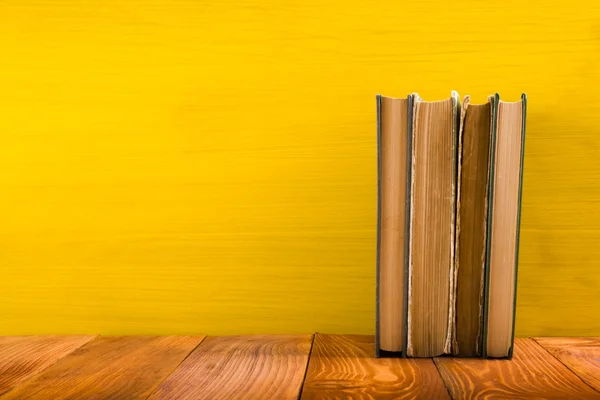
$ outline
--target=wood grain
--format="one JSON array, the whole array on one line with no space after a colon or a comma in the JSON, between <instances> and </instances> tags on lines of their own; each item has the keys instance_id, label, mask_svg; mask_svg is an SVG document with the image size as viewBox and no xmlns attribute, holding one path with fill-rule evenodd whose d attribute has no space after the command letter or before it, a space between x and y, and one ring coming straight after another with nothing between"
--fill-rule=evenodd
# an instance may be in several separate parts
<instances>
[{"instance_id":1,"label":"wood grain","mask_svg":"<svg viewBox=\"0 0 600 400\"><path fill-rule=\"evenodd\" d=\"M381 147L380 151L381 163L381 200L379 266L379 330L380 340L379 345L382 350L396 352L403 351L405 335L405 269L407 192L408 166L408 100L382 97L381 104Z\"/></svg>"},{"instance_id":2,"label":"wood grain","mask_svg":"<svg viewBox=\"0 0 600 400\"><path fill-rule=\"evenodd\" d=\"M316 334L302 395L302 400L325 399L449 399L448 394L431 359L374 358L374 341L372 336L352 335L330 335Z\"/></svg>"},{"instance_id":3,"label":"wood grain","mask_svg":"<svg viewBox=\"0 0 600 400\"><path fill-rule=\"evenodd\" d=\"M78 349L53 365L35 377L7 393L1 400L18 399L145 399L179 364L201 341L202 337L169 336L161 337L138 337L100 337Z\"/></svg>"},{"instance_id":4,"label":"wood grain","mask_svg":"<svg viewBox=\"0 0 600 400\"><path fill-rule=\"evenodd\" d=\"M156 389L149 399L209 399L213 400L244 399L297 399L300 391L310 351L312 335L280 336L259 336L209 337L179 366L175 372Z\"/></svg>"},{"instance_id":5,"label":"wood grain","mask_svg":"<svg viewBox=\"0 0 600 400\"><path fill-rule=\"evenodd\" d=\"M83 345L94 339L94 336L21 336L17 337L0 337L0 396L4 393L53 364L58 360L72 352Z\"/></svg>"},{"instance_id":6,"label":"wood grain","mask_svg":"<svg viewBox=\"0 0 600 400\"><path fill-rule=\"evenodd\" d=\"M412 140L412 163L410 233L410 247L408 299L408 332L407 355L419 357L431 357L450 352L449 310L451 289L449 284L454 264L454 250L455 174L454 167L456 148L455 118L452 98L443 101L427 102L415 98Z\"/></svg>"},{"instance_id":7,"label":"wood grain","mask_svg":"<svg viewBox=\"0 0 600 400\"><path fill-rule=\"evenodd\" d=\"M600 393L600 338L555 338L548 337L544 338L534 338L541 346L557 358L566 366L585 382Z\"/></svg>"},{"instance_id":8,"label":"wood grain","mask_svg":"<svg viewBox=\"0 0 600 400\"><path fill-rule=\"evenodd\" d=\"M600 394L592 389L532 339L516 339L513 360L489 360L458 358L436 358L435 360L445 384L453 398L458 399L574 399L600 399Z\"/></svg>"}]
</instances>

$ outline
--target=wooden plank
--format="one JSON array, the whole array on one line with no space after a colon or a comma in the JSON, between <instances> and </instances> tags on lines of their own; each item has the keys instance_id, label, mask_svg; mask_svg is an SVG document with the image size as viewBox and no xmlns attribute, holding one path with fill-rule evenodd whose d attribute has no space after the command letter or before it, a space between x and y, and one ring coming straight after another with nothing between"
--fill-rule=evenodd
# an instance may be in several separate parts
<instances>
[{"instance_id":1,"label":"wooden plank","mask_svg":"<svg viewBox=\"0 0 600 400\"><path fill-rule=\"evenodd\" d=\"M600 338L534 338L538 343L557 358L565 365L585 382L596 390L600 392Z\"/></svg>"},{"instance_id":2,"label":"wooden plank","mask_svg":"<svg viewBox=\"0 0 600 400\"><path fill-rule=\"evenodd\" d=\"M354 335L326 335L318 334L315 339L302 395L302 400L331 398L332 399L393 399L448 399L448 394L432 360L428 359L408 359L374 358L374 340L372 336Z\"/></svg>"},{"instance_id":3,"label":"wooden plank","mask_svg":"<svg viewBox=\"0 0 600 400\"><path fill-rule=\"evenodd\" d=\"M600 399L600 394L592 389L534 341L530 339L516 339L513 360L490 360L458 358L436 358L435 362L452 397L461 399L506 398L571 399Z\"/></svg>"},{"instance_id":4,"label":"wooden plank","mask_svg":"<svg viewBox=\"0 0 600 400\"><path fill-rule=\"evenodd\" d=\"M81 347L56 363L29 381L7 393L1 400L28 398L27 399L134 399L146 398L181 362L201 341L203 337L166 336L162 337L136 336L132 337L101 337Z\"/></svg>"},{"instance_id":5,"label":"wooden plank","mask_svg":"<svg viewBox=\"0 0 600 400\"><path fill-rule=\"evenodd\" d=\"M297 399L300 391L310 351L312 335L282 335L278 336L256 336L210 337L180 365L175 372L156 389L149 399L209 399L213 400L224 399Z\"/></svg>"},{"instance_id":6,"label":"wooden plank","mask_svg":"<svg viewBox=\"0 0 600 400\"><path fill-rule=\"evenodd\" d=\"M0 337L0 395L7 392L22 382L40 372L57 361L93 339L96 336L10 336L8 337Z\"/></svg>"}]
</instances>

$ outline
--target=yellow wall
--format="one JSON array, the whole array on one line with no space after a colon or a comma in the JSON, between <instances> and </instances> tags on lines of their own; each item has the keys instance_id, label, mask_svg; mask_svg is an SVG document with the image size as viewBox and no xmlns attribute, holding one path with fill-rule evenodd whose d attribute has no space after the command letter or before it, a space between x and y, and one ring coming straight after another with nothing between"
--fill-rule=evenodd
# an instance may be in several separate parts
<instances>
[{"instance_id":1,"label":"yellow wall","mask_svg":"<svg viewBox=\"0 0 600 400\"><path fill-rule=\"evenodd\" d=\"M506 100L516 100L522 91L529 93L529 106L517 329L519 335L600 335L600 64L600 9L597 3L550 1L399 1L377 2L329 0L237 1L136 0L74 1L0 0L0 334L47 333L152 333L341 332L370 333L374 331L376 167L375 94L400 95L417 90L424 99L446 98L453 88L480 101L495 90Z\"/></svg>"}]
</instances>

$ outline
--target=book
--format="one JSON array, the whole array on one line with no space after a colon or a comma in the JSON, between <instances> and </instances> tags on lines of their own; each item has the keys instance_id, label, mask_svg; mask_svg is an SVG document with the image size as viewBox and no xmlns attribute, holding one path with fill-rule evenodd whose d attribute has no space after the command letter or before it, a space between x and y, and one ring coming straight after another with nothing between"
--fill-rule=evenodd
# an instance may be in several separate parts
<instances>
[{"instance_id":1,"label":"book","mask_svg":"<svg viewBox=\"0 0 600 400\"><path fill-rule=\"evenodd\" d=\"M406 354L410 357L432 357L450 353L454 318L454 250L457 158L457 144L460 101L456 92L452 92L451 98L441 101L425 102L415 94L413 99L412 132L409 251L408 274L407 347Z\"/></svg>"},{"instance_id":2,"label":"book","mask_svg":"<svg viewBox=\"0 0 600 400\"><path fill-rule=\"evenodd\" d=\"M519 243L525 133L527 97L523 94L520 102L502 102L497 94L492 99L492 143L490 159L490 166L486 262L482 351L483 357L504 358L511 358L513 349L516 301L516 291Z\"/></svg>"},{"instance_id":3,"label":"book","mask_svg":"<svg viewBox=\"0 0 600 400\"><path fill-rule=\"evenodd\" d=\"M465 96L462 104L458 151L457 215L455 245L455 269L456 293L455 320L452 350L452 354L467 357L480 356L482 339L484 276L486 262L488 193L492 128L492 99L484 104L470 104L470 96Z\"/></svg>"},{"instance_id":4,"label":"book","mask_svg":"<svg viewBox=\"0 0 600 400\"><path fill-rule=\"evenodd\" d=\"M404 98L392 98L377 95L378 176L377 269L377 307L376 350L378 356L397 353L404 356L406 337L406 265L408 257L408 232L410 177L410 156L412 96Z\"/></svg>"},{"instance_id":5,"label":"book","mask_svg":"<svg viewBox=\"0 0 600 400\"><path fill-rule=\"evenodd\" d=\"M378 198L377 209L377 279L376 356L433 357L448 354L464 357L512 358L514 335L526 111L526 94L517 103L502 102L498 95L490 96L485 104L472 104L468 95L461 104L455 91L451 97L443 101L426 102L415 93L404 98L377 96Z\"/></svg>"}]
</instances>

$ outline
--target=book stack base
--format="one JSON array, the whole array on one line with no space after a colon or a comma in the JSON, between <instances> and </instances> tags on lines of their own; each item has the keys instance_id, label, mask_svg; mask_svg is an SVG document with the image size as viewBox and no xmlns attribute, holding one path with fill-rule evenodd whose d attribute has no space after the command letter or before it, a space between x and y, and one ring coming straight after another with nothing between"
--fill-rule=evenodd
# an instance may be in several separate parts
<instances>
[{"instance_id":1,"label":"book stack base","mask_svg":"<svg viewBox=\"0 0 600 400\"><path fill-rule=\"evenodd\" d=\"M453 91L447 100L427 102L414 93L402 99L377 95L377 191L377 256L376 351L377 357L432 357L447 355L462 357L511 358L513 348L526 111L527 99L524 93L518 102L502 102L498 94L489 97L486 103L472 105L468 95L461 102L457 93Z\"/></svg>"}]
</instances>

